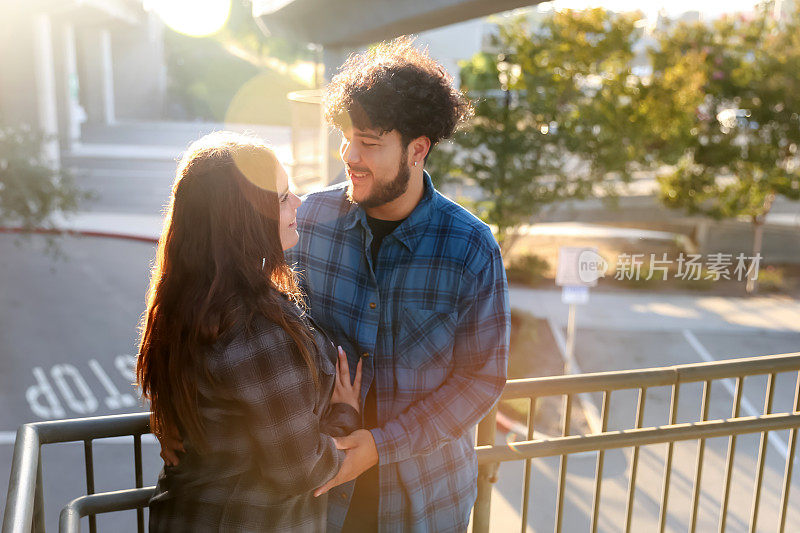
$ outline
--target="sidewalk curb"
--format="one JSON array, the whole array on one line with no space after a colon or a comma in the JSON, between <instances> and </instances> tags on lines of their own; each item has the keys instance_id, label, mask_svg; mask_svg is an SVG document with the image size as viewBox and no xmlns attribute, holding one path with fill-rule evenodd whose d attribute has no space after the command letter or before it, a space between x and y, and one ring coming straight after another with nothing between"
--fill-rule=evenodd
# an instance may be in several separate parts
<instances>
[{"instance_id":1,"label":"sidewalk curb","mask_svg":"<svg viewBox=\"0 0 800 533\"><path fill-rule=\"evenodd\" d=\"M158 243L159 239L155 237L115 232L110 232L91 230L68 229L48 228L27 228L10 226L0 226L0 234L26 234L49 235L57 235L80 236L110 238L129 240L154 244Z\"/></svg>"}]
</instances>

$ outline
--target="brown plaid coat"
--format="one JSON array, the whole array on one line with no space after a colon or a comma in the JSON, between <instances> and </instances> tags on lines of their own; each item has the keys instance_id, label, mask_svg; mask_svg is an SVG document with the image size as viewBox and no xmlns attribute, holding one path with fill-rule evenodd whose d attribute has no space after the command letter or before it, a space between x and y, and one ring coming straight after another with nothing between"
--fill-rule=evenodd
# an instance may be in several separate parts
<instances>
[{"instance_id":1,"label":"brown plaid coat","mask_svg":"<svg viewBox=\"0 0 800 533\"><path fill-rule=\"evenodd\" d=\"M360 421L358 413L349 405L329 403L334 384L336 349L324 333L309 322L319 349L316 353L321 387L315 390L310 372L284 329L260 317L249 335L241 329L216 345L210 361L210 371L217 381L213 386L204 382L200 384L200 411L206 430L209 450L202 454L192 449L191 442L183 443L187 450L177 467L165 467L160 474L155 494L150 502L150 531L175 533L213 531L325 531L327 496L313 498L313 491L334 476L340 467L344 454L336 448L331 437L347 434L356 429ZM290 312L300 313L293 305Z\"/></svg>"}]
</instances>

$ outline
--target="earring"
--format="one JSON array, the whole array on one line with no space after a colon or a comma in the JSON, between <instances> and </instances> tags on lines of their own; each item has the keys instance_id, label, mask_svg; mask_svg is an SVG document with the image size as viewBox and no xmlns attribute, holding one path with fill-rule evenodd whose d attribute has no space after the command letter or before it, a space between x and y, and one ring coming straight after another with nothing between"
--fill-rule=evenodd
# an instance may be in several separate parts
<instances>
[{"instance_id":1,"label":"earring","mask_svg":"<svg viewBox=\"0 0 800 533\"><path fill-rule=\"evenodd\" d=\"M417 166L417 162L416 161L413 163L415 167Z\"/></svg>"}]
</instances>

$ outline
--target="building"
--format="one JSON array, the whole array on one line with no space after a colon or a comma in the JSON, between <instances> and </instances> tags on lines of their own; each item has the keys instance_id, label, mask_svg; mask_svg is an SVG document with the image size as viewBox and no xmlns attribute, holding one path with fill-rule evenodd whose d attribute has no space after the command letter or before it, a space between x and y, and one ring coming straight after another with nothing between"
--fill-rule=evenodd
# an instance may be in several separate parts
<instances>
[{"instance_id":1,"label":"building","mask_svg":"<svg viewBox=\"0 0 800 533\"><path fill-rule=\"evenodd\" d=\"M140 0L34 0L3 2L0 6L0 123L8 125L26 124L54 137L48 148L48 156L57 164L61 152L69 150L73 144L80 141L82 124L111 124L120 119L157 119L161 117L166 88L166 71L163 56L163 23L153 14L145 11Z\"/></svg>"}]
</instances>

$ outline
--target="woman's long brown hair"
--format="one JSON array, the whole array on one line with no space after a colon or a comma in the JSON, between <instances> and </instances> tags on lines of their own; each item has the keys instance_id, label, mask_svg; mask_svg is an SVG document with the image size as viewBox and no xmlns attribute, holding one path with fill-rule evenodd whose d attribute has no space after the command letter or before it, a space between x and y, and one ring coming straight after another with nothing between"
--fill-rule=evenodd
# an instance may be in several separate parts
<instances>
[{"instance_id":1,"label":"woman's long brown hair","mask_svg":"<svg viewBox=\"0 0 800 533\"><path fill-rule=\"evenodd\" d=\"M205 448L204 431L198 408L198 378L212 379L206 361L210 349L219 338L239 323L250 330L255 316L260 315L279 325L289 334L317 383L318 377L310 350L313 341L308 331L298 318L286 312L280 292L301 305L301 296L294 274L285 261L279 235L279 201L276 189L277 159L268 146L255 139L228 132L217 132L202 138L190 146L179 165L151 277L146 310L142 320L136 378L151 406L151 428L156 435L169 434L179 431L199 449Z\"/></svg>"}]
</instances>

